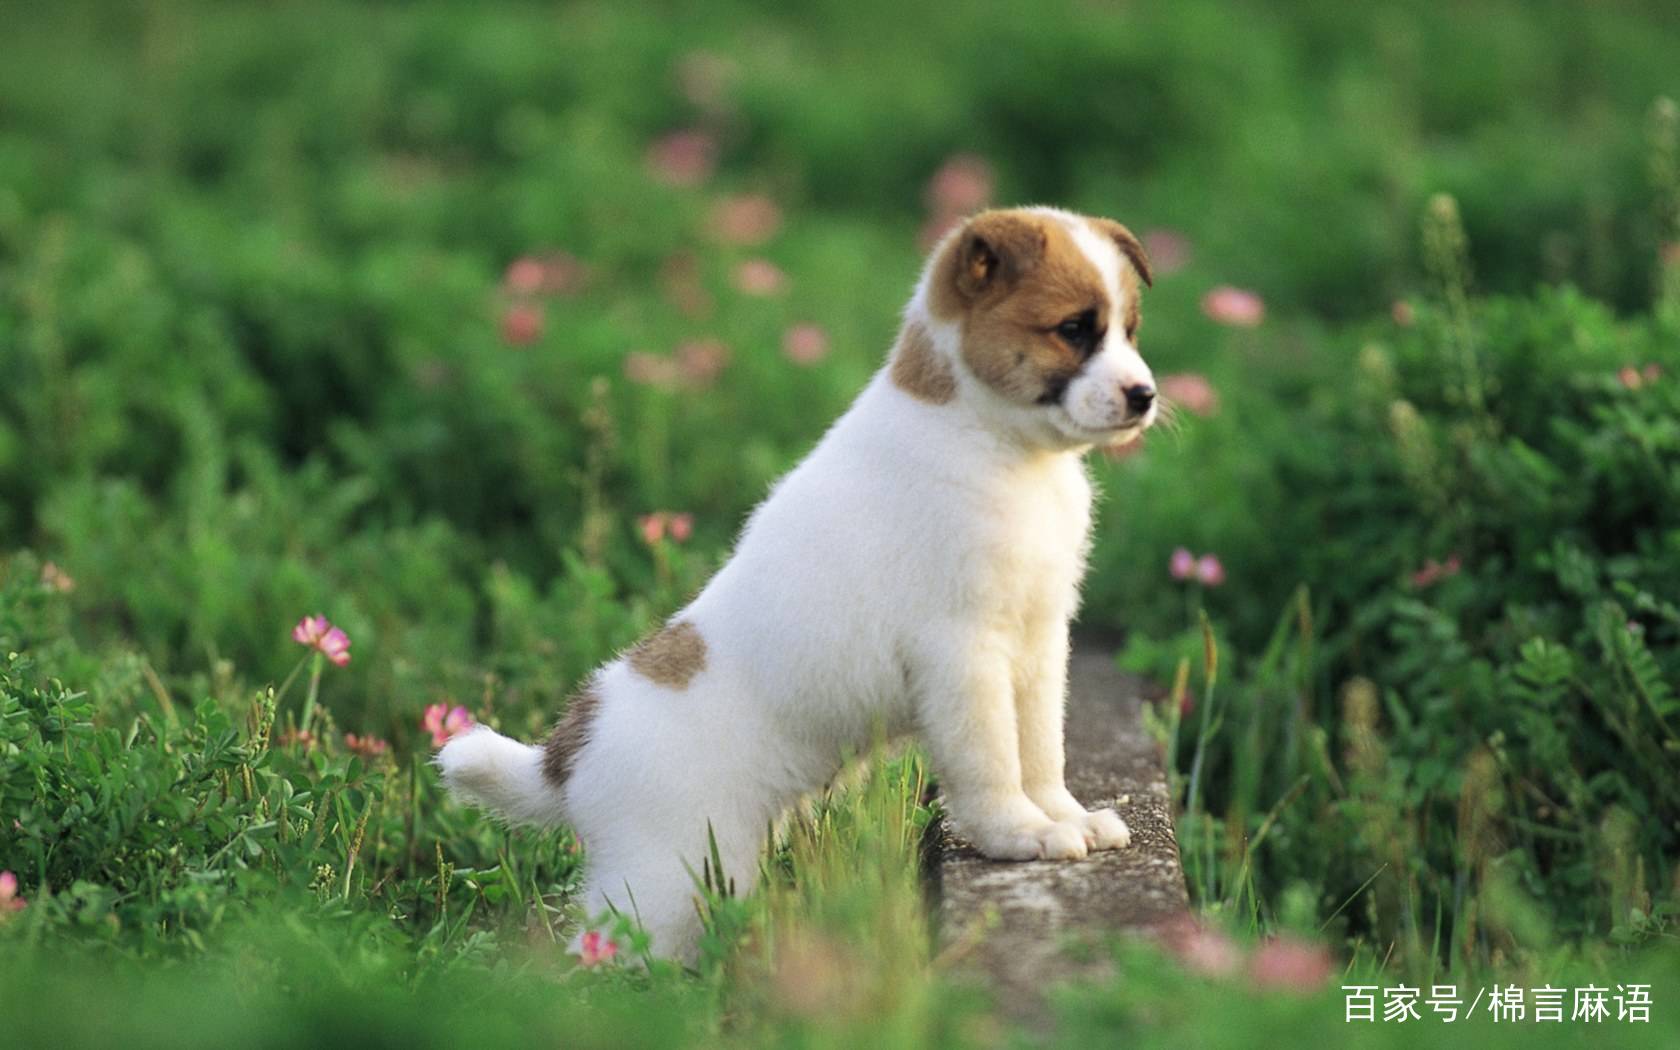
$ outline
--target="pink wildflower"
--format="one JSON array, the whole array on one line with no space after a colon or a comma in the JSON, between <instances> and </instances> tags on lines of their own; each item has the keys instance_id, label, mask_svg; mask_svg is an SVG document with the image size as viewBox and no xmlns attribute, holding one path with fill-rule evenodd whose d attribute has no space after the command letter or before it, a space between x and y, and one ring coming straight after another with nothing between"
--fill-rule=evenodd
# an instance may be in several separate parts
<instances>
[{"instance_id":1,"label":"pink wildflower","mask_svg":"<svg viewBox=\"0 0 1680 1050\"><path fill-rule=\"evenodd\" d=\"M1415 308L1405 300L1395 300L1391 307L1391 316L1394 323L1400 327L1412 327L1415 323Z\"/></svg>"},{"instance_id":2,"label":"pink wildflower","mask_svg":"<svg viewBox=\"0 0 1680 1050\"><path fill-rule=\"evenodd\" d=\"M50 590L62 593L69 593L75 590L75 580L66 572L53 562L47 561L40 568L40 580L43 585Z\"/></svg>"},{"instance_id":3,"label":"pink wildflower","mask_svg":"<svg viewBox=\"0 0 1680 1050\"><path fill-rule=\"evenodd\" d=\"M1642 368L1631 365L1625 366L1617 372L1617 377L1621 384L1629 390L1636 390L1659 379L1662 373L1660 365L1653 363L1647 363Z\"/></svg>"},{"instance_id":4,"label":"pink wildflower","mask_svg":"<svg viewBox=\"0 0 1680 1050\"><path fill-rule=\"evenodd\" d=\"M730 351L726 344L716 339L698 339L679 344L674 353L677 370L683 380L695 386L706 386L713 382L729 363Z\"/></svg>"},{"instance_id":5,"label":"pink wildflower","mask_svg":"<svg viewBox=\"0 0 1680 1050\"><path fill-rule=\"evenodd\" d=\"M626 356L624 364L624 374L631 382L647 386L670 387L677 382L678 374L676 362L672 358L645 351L633 351Z\"/></svg>"},{"instance_id":6,"label":"pink wildflower","mask_svg":"<svg viewBox=\"0 0 1680 1050\"><path fill-rule=\"evenodd\" d=\"M646 162L654 177L668 185L680 187L692 187L704 182L712 173L716 162L717 144L711 135L704 131L691 129L672 132L654 141L648 148Z\"/></svg>"},{"instance_id":7,"label":"pink wildflower","mask_svg":"<svg viewBox=\"0 0 1680 1050\"><path fill-rule=\"evenodd\" d=\"M733 271L733 283L736 289L745 294L762 297L776 296L785 292L789 283L786 273L773 263L760 257L741 262Z\"/></svg>"},{"instance_id":8,"label":"pink wildflower","mask_svg":"<svg viewBox=\"0 0 1680 1050\"><path fill-rule=\"evenodd\" d=\"M580 963L586 967L593 967L611 961L616 955L618 948L617 944L596 931L588 931L580 939Z\"/></svg>"},{"instance_id":9,"label":"pink wildflower","mask_svg":"<svg viewBox=\"0 0 1680 1050\"><path fill-rule=\"evenodd\" d=\"M1192 253L1191 243L1184 234L1170 229L1158 228L1145 231L1141 238L1150 261L1152 270L1157 277L1180 271L1189 263Z\"/></svg>"},{"instance_id":10,"label":"pink wildflower","mask_svg":"<svg viewBox=\"0 0 1680 1050\"><path fill-rule=\"evenodd\" d=\"M541 290L544 282L544 267L541 261L531 256L523 256L509 263L504 275L504 285L511 293L527 295L534 294Z\"/></svg>"},{"instance_id":11,"label":"pink wildflower","mask_svg":"<svg viewBox=\"0 0 1680 1050\"><path fill-rule=\"evenodd\" d=\"M1219 407L1218 394L1205 376L1197 373L1180 373L1161 376L1157 384L1159 391L1171 404L1181 406L1198 416L1210 416L1215 414Z\"/></svg>"},{"instance_id":12,"label":"pink wildflower","mask_svg":"<svg viewBox=\"0 0 1680 1050\"><path fill-rule=\"evenodd\" d=\"M663 540L665 533L665 519L663 513L656 512L638 517L637 526L645 543L650 546L654 546Z\"/></svg>"},{"instance_id":13,"label":"pink wildflower","mask_svg":"<svg viewBox=\"0 0 1680 1050\"><path fill-rule=\"evenodd\" d=\"M1674 266L1680 266L1680 241L1669 241L1662 245L1660 251L1660 258L1665 265Z\"/></svg>"},{"instance_id":14,"label":"pink wildflower","mask_svg":"<svg viewBox=\"0 0 1680 1050\"><path fill-rule=\"evenodd\" d=\"M781 226L782 212L776 202L764 194L747 194L726 197L718 201L710 211L707 226L711 237L725 244L747 246L762 244L772 238Z\"/></svg>"},{"instance_id":15,"label":"pink wildflower","mask_svg":"<svg viewBox=\"0 0 1680 1050\"><path fill-rule=\"evenodd\" d=\"M991 199L994 189L994 179L991 167L985 159L975 154L960 153L949 157L930 179L925 192L925 201L931 214L947 216L963 216L983 208Z\"/></svg>"},{"instance_id":16,"label":"pink wildflower","mask_svg":"<svg viewBox=\"0 0 1680 1050\"><path fill-rule=\"evenodd\" d=\"M473 718L464 706L457 705L452 707L445 703L436 703L428 706L423 713L422 728L431 734L434 747L440 747L452 737L472 727L475 723Z\"/></svg>"},{"instance_id":17,"label":"pink wildflower","mask_svg":"<svg viewBox=\"0 0 1680 1050\"><path fill-rule=\"evenodd\" d=\"M375 758L388 752L389 744L382 739L369 735L360 735L353 733L345 733L344 740L347 750L367 758Z\"/></svg>"},{"instance_id":18,"label":"pink wildflower","mask_svg":"<svg viewBox=\"0 0 1680 1050\"><path fill-rule=\"evenodd\" d=\"M1267 941L1251 957L1248 969L1249 978L1258 986L1307 993L1316 992L1328 980L1334 969L1334 963L1327 949L1322 946L1302 941L1278 938Z\"/></svg>"},{"instance_id":19,"label":"pink wildflower","mask_svg":"<svg viewBox=\"0 0 1680 1050\"><path fill-rule=\"evenodd\" d=\"M1410 579L1411 585L1416 589L1428 588L1441 580L1457 575L1461 570L1463 564L1457 553L1449 556L1445 562L1438 562L1434 559L1428 559L1422 567L1413 573Z\"/></svg>"},{"instance_id":20,"label":"pink wildflower","mask_svg":"<svg viewBox=\"0 0 1680 1050\"><path fill-rule=\"evenodd\" d=\"M18 881L14 873L8 870L0 872L0 917L7 913L21 911L27 904L26 900L17 896Z\"/></svg>"},{"instance_id":21,"label":"pink wildflower","mask_svg":"<svg viewBox=\"0 0 1680 1050\"><path fill-rule=\"evenodd\" d=\"M1196 579L1205 586L1212 587L1218 586L1225 582L1226 574L1222 564L1216 555L1210 554L1204 554L1196 561Z\"/></svg>"},{"instance_id":22,"label":"pink wildflower","mask_svg":"<svg viewBox=\"0 0 1680 1050\"><path fill-rule=\"evenodd\" d=\"M289 727L282 732L279 738L279 743L284 747L297 746L306 751L312 749L317 743L316 736L312 732L294 727Z\"/></svg>"},{"instance_id":23,"label":"pink wildflower","mask_svg":"<svg viewBox=\"0 0 1680 1050\"><path fill-rule=\"evenodd\" d=\"M789 327L784 333L782 344L783 355L789 360L799 365L813 365L825 358L830 350L828 335L822 327L811 323L800 323Z\"/></svg>"},{"instance_id":24,"label":"pink wildflower","mask_svg":"<svg viewBox=\"0 0 1680 1050\"><path fill-rule=\"evenodd\" d=\"M302 618L291 632L293 640L304 646L318 650L330 661L337 666L346 666L351 658L349 651L351 641L342 629L335 626L322 615L318 614Z\"/></svg>"},{"instance_id":25,"label":"pink wildflower","mask_svg":"<svg viewBox=\"0 0 1680 1050\"><path fill-rule=\"evenodd\" d=\"M1233 975L1242 963L1242 954L1238 945L1227 935L1188 918L1184 918L1167 926L1160 934L1164 946L1189 971L1206 976L1221 977Z\"/></svg>"},{"instance_id":26,"label":"pink wildflower","mask_svg":"<svg viewBox=\"0 0 1680 1050\"><path fill-rule=\"evenodd\" d=\"M540 305L532 303L516 303L506 308L502 315L500 327L503 340L511 346L520 347L532 344L541 336L544 323L544 311Z\"/></svg>"},{"instance_id":27,"label":"pink wildflower","mask_svg":"<svg viewBox=\"0 0 1680 1050\"><path fill-rule=\"evenodd\" d=\"M685 512L656 511L637 518L637 527L644 541L650 546L656 545L668 536L673 542L680 543L684 542L692 535L693 519L692 514Z\"/></svg>"},{"instance_id":28,"label":"pink wildflower","mask_svg":"<svg viewBox=\"0 0 1680 1050\"><path fill-rule=\"evenodd\" d=\"M1172 578L1180 580L1188 580L1194 577L1196 572L1196 559L1192 552L1186 548L1180 547L1173 551L1169 564L1169 570Z\"/></svg>"},{"instance_id":29,"label":"pink wildflower","mask_svg":"<svg viewBox=\"0 0 1680 1050\"><path fill-rule=\"evenodd\" d=\"M1265 308L1263 300L1254 292L1223 284L1211 290L1202 298L1201 305L1204 314L1217 323L1229 326L1250 328L1258 326L1264 320Z\"/></svg>"}]
</instances>

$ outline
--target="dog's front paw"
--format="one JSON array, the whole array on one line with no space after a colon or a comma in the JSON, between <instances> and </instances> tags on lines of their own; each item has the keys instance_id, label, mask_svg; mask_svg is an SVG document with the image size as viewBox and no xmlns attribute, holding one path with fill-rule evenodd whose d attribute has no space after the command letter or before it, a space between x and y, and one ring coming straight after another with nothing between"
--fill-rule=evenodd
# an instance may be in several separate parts
<instances>
[{"instance_id":1,"label":"dog's front paw","mask_svg":"<svg viewBox=\"0 0 1680 1050\"><path fill-rule=\"evenodd\" d=\"M1107 808L1086 813L1080 822L1085 840L1090 849L1097 851L1126 848L1131 840L1129 828L1115 810Z\"/></svg>"},{"instance_id":2,"label":"dog's front paw","mask_svg":"<svg viewBox=\"0 0 1680 1050\"><path fill-rule=\"evenodd\" d=\"M1074 860L1084 858L1088 852L1087 840L1082 828L1067 822L1046 822L1040 825L1003 830L985 831L973 836L976 848L988 858L1000 860Z\"/></svg>"}]
</instances>

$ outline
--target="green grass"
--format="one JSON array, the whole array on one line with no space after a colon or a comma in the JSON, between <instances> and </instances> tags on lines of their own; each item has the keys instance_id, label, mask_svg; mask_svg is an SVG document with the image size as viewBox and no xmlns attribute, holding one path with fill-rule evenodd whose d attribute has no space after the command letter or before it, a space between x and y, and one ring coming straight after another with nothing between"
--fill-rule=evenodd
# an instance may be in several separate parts
<instances>
[{"instance_id":1,"label":"green grass","mask_svg":"<svg viewBox=\"0 0 1680 1050\"><path fill-rule=\"evenodd\" d=\"M580 859L569 836L505 830L444 800L428 765L421 711L447 701L517 736L540 734L580 676L680 604L720 562L743 515L838 415L883 357L918 265L930 177L956 153L984 158L999 202L1052 201L1185 237L1192 256L1147 296L1142 348L1158 373L1202 373L1221 400L1127 460L1090 463L1105 491L1083 622L1126 632L1125 664L1182 687L1150 712L1172 761L1186 869L1199 913L1246 946L1278 933L1323 943L1348 981L1654 985L1652 1025L1605 1025L1607 1042L1672 1044L1679 1019L1680 784L1680 260L1680 196L1675 25L1663 4L1277 5L891 5L358 5L68 4L8 10L0 55L0 869L17 872L28 907L0 915L0 1021L21 1045L585 1044L994 1045L1022 1040L935 945L917 879L925 772L916 753L883 761L784 828L752 898L709 897L707 954L697 971L570 968L561 954ZM1137 944L1115 946L1115 979L1057 994L1058 1041L1217 1046L1320 1040L1575 1041L1579 1025L1345 1026L1340 995L1196 974ZM503 338L510 261L559 250L587 268L581 289L539 297L542 331L525 346ZM313 749L291 741L308 689L288 629L317 611L350 632L354 661L323 673ZM727 344L723 371L669 387L631 382L626 358L706 338ZM649 169L649 144L680 128L712 136L717 166L698 186L670 185ZM707 230L717 201L744 192L776 200L783 221L761 245L722 244ZM1223 329L1199 310L1203 293L1226 282L1265 296L1263 326ZM1198 591L1166 576L1176 545L1221 556L1228 582ZM636 522L653 511L692 512L694 536L646 544ZM787 275L781 295L741 293L735 267L763 257ZM819 325L831 352L810 365L783 356L786 330ZM1202 610L1222 655L1218 683L1204 676ZM343 731L389 739L384 756L351 755ZM1462 571L1424 586L1412 574L1456 554Z\"/></svg>"}]
</instances>

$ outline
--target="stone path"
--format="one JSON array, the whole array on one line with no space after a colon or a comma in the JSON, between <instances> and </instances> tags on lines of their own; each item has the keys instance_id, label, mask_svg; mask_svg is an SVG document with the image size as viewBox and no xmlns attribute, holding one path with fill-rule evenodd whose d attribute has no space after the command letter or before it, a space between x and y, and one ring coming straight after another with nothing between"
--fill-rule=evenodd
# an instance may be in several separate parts
<instances>
[{"instance_id":1,"label":"stone path","mask_svg":"<svg viewBox=\"0 0 1680 1050\"><path fill-rule=\"evenodd\" d=\"M1116 931L1145 931L1186 915L1188 904L1163 765L1157 747L1140 723L1142 681L1118 671L1107 646L1077 647L1070 666L1066 743L1068 788L1088 807L1115 806L1133 835L1129 849L1094 854L1082 862L990 862L944 828L934 887L942 948L958 967L984 979L1006 1012L1026 1018L1042 1012L1045 991L1058 980L1100 976L1107 965L1105 952L1082 950Z\"/></svg>"}]
</instances>

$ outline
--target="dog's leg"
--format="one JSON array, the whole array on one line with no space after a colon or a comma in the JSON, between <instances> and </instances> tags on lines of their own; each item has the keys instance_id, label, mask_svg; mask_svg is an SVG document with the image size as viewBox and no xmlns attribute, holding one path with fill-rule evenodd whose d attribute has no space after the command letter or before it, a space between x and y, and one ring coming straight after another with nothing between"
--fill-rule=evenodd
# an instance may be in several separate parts
<instances>
[{"instance_id":1,"label":"dog's leg","mask_svg":"<svg viewBox=\"0 0 1680 1050\"><path fill-rule=\"evenodd\" d=\"M1069 823L1078 828L1090 850L1123 848L1131 841L1128 827L1113 809L1089 811L1065 788L1064 722L1069 645L1066 621L1056 617L1036 626L1029 634L1016 681L1015 705L1019 729L1020 763L1025 794L1053 820Z\"/></svg>"},{"instance_id":2,"label":"dog's leg","mask_svg":"<svg viewBox=\"0 0 1680 1050\"><path fill-rule=\"evenodd\" d=\"M1075 859L1085 856L1088 849L1080 828L1052 820L1023 790L1010 669L1001 644L960 630L943 634L930 628L923 659L912 672L922 736L944 788L947 807L958 828L982 854L997 859Z\"/></svg>"}]
</instances>

